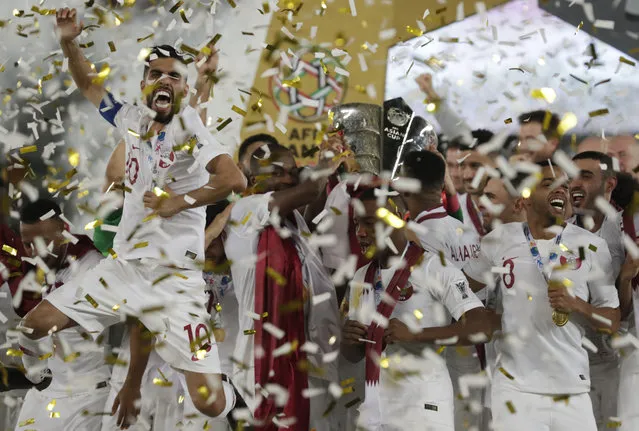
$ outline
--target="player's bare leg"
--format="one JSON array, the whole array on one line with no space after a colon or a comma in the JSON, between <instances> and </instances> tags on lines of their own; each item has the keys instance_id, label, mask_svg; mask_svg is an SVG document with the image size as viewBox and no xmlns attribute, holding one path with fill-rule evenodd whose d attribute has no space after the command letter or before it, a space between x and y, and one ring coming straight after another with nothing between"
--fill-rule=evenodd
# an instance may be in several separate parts
<instances>
[{"instance_id":1,"label":"player's bare leg","mask_svg":"<svg viewBox=\"0 0 639 431\"><path fill-rule=\"evenodd\" d=\"M43 350L41 343L42 339L51 333L60 331L77 325L76 323L46 300L43 300L32 310L25 316L20 325L19 341L20 347L23 352L22 360L27 372L27 377L35 383L39 383L44 377L42 372L46 367L41 357L48 352Z\"/></svg>"},{"instance_id":2,"label":"player's bare leg","mask_svg":"<svg viewBox=\"0 0 639 431\"><path fill-rule=\"evenodd\" d=\"M235 404L235 397L233 387L229 382L223 381L221 374L206 374L184 371L187 387L193 403L197 410L203 414L210 417L227 416Z\"/></svg>"}]
</instances>

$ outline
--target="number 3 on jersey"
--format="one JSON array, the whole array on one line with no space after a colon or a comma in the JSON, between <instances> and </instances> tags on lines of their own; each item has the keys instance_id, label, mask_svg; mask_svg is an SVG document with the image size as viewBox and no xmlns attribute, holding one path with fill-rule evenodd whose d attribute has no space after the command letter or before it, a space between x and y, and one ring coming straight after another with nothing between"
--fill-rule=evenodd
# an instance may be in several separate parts
<instances>
[{"instance_id":1,"label":"number 3 on jersey","mask_svg":"<svg viewBox=\"0 0 639 431\"><path fill-rule=\"evenodd\" d=\"M502 274L502 279L504 286L508 289L512 288L515 282L515 275L513 271L515 266L512 258L504 261L503 266L508 268L508 272Z\"/></svg>"}]
</instances>

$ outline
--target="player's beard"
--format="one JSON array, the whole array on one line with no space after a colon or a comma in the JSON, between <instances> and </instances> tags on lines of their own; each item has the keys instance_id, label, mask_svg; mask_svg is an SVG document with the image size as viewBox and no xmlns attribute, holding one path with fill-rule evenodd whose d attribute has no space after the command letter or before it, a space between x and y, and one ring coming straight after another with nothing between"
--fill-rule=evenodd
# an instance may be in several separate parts
<instances>
[{"instance_id":1,"label":"player's beard","mask_svg":"<svg viewBox=\"0 0 639 431\"><path fill-rule=\"evenodd\" d=\"M154 94L153 92L147 95L146 102L147 107L155 112L156 114L154 118L154 121L161 124L169 124L172 120L175 114L179 113L181 108L181 104L182 96L178 94L179 95L174 95L171 105L171 109L165 113L160 113L154 110L153 109L153 100Z\"/></svg>"}]
</instances>

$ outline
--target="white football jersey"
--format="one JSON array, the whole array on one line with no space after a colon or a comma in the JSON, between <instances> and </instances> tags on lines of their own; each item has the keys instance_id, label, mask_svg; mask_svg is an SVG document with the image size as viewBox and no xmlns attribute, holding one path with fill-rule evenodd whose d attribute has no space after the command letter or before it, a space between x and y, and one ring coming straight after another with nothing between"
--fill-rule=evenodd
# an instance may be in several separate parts
<instances>
[{"instance_id":1,"label":"white football jersey","mask_svg":"<svg viewBox=\"0 0 639 431\"><path fill-rule=\"evenodd\" d=\"M440 251L444 252L444 257L459 269L463 269L471 260L479 257L480 239L475 230L469 229L461 222L448 214L442 205L431 210L422 212L414 219L426 230L416 232L422 247L426 251L431 252L438 256Z\"/></svg>"},{"instance_id":2,"label":"white football jersey","mask_svg":"<svg viewBox=\"0 0 639 431\"><path fill-rule=\"evenodd\" d=\"M346 182L342 181L332 189L326 200L324 209L327 213L325 217L331 219L331 226L324 233L324 235L333 235L336 242L333 245L321 247L323 264L330 269L339 269L351 254L349 230L349 221L350 195L348 194Z\"/></svg>"},{"instance_id":3,"label":"white football jersey","mask_svg":"<svg viewBox=\"0 0 639 431\"><path fill-rule=\"evenodd\" d=\"M249 335L245 335L245 331L251 331L254 327L254 319L248 312L254 313L255 297L255 277L258 246L261 232L269 224L270 216L269 204L272 193L249 196L236 201L231 212L230 221L226 228L225 252L227 257L231 262L231 275L239 309L239 327L233 358L242 365L235 368L234 375L239 388L244 391L245 399L250 408L255 408L257 399L251 399L255 394L254 363L254 339ZM307 341L316 344L314 348L308 351L308 360L313 366L324 369L323 379L337 382L337 356L333 357L338 347L341 334L340 318L334 286L324 267L318 254L310 248L305 236L310 234L302 216L296 210L294 215L297 226L286 220L285 226L295 242L302 265L302 272L305 287L313 297L322 297L321 301L310 300L305 305L305 312L307 319L306 335Z\"/></svg>"},{"instance_id":4,"label":"white football jersey","mask_svg":"<svg viewBox=\"0 0 639 431\"><path fill-rule=\"evenodd\" d=\"M451 325L452 319L458 320L465 312L483 305L469 287L468 282L463 273L448 261L444 267L439 256L431 255L426 257L412 272L390 317L399 319L410 327L427 328ZM359 321L368 326L381 297L380 293L374 290L385 290L396 271L396 267L381 270L381 286L372 286L365 283L365 277L370 264L358 269L349 288L348 296L349 300L348 309L349 319ZM419 356L425 346L404 344L400 347L396 345L389 345L384 352L388 354L409 352ZM447 371L444 361L438 364L444 368L432 372Z\"/></svg>"},{"instance_id":5,"label":"white football jersey","mask_svg":"<svg viewBox=\"0 0 639 431\"><path fill-rule=\"evenodd\" d=\"M469 193L465 193L460 195L459 195L458 199L463 216L463 224L468 228L474 231L477 235L481 237L484 231L483 226L483 221L481 212L477 209L474 203L471 198ZM475 221L471 215L471 211L477 216Z\"/></svg>"},{"instance_id":6,"label":"white football jersey","mask_svg":"<svg viewBox=\"0 0 639 431\"><path fill-rule=\"evenodd\" d=\"M606 216L599 230L593 233L605 240L609 248L612 262L611 268L613 279L616 280L619 274L625 259L625 250L623 242L623 236L621 215L619 214L613 218ZM611 335L600 333L588 325L586 328L586 338L593 342L597 349L596 354L588 349L589 358L591 364L596 364L612 360L617 356L617 352L610 345Z\"/></svg>"},{"instance_id":7,"label":"white football jersey","mask_svg":"<svg viewBox=\"0 0 639 431\"><path fill-rule=\"evenodd\" d=\"M497 366L497 378L504 379L519 391L543 394L575 394L588 392L590 387L588 356L582 344L585 322L573 314L566 326L558 327L552 321L552 310L549 303L547 282L534 261L521 223L508 223L498 227L482 239L480 259L471 262L475 272L493 272L499 274L503 310L502 327L505 339L499 343L500 357ZM573 294L596 307L618 308L619 304L617 293L610 271L611 259L606 242L599 237L572 224L566 224L561 237L561 247L555 247L555 240L536 240L541 255L546 263L552 249L558 256L550 278L560 280L569 279Z\"/></svg>"},{"instance_id":8,"label":"white football jersey","mask_svg":"<svg viewBox=\"0 0 639 431\"><path fill-rule=\"evenodd\" d=\"M195 260L204 260L205 206L187 209L169 218L156 217L150 220L145 220L153 211L144 208L143 195L157 186L167 185L177 194L185 194L203 186L210 180L206 165L218 155L228 154L217 142L202 123L196 110L188 106L167 125L162 132L148 140L141 138L148 133L152 120L146 108L119 102L109 93L100 106L101 115L119 130L126 142L126 157L125 186L132 190L125 194L122 218L114 239L114 249L123 259L160 258L165 255L170 262L180 267L195 269Z\"/></svg>"},{"instance_id":9,"label":"white football jersey","mask_svg":"<svg viewBox=\"0 0 639 431\"><path fill-rule=\"evenodd\" d=\"M233 283L230 276L226 275L204 272L203 275L206 283L206 287L209 297L213 304L219 303L221 307L219 313L214 307L209 310L214 321L216 327L224 330L225 338L222 342L216 339L222 372L231 377L233 376L233 365L232 358L236 340L239 334L239 311L238 302L233 287Z\"/></svg>"},{"instance_id":10,"label":"white football jersey","mask_svg":"<svg viewBox=\"0 0 639 431\"><path fill-rule=\"evenodd\" d=\"M104 347L98 347L90 337L85 338L81 335L83 331L81 327L73 327L56 333L51 337L55 347L54 354L48 361L48 366L53 376L52 381L47 390L56 391L74 391L83 392L94 389L96 384L109 380L111 373L109 366L105 362L105 354ZM85 254L71 265L56 272L56 286L61 286L73 277L76 277L93 268L105 257L96 250L92 250ZM42 298L47 298L45 293Z\"/></svg>"}]
</instances>

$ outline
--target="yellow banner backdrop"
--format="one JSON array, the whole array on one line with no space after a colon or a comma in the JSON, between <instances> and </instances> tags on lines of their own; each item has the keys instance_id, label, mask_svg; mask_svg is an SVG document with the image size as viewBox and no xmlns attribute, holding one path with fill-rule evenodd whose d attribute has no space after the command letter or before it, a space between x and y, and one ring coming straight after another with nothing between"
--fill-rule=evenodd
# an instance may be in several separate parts
<instances>
[{"instance_id":1,"label":"yellow banner backdrop","mask_svg":"<svg viewBox=\"0 0 639 431\"><path fill-rule=\"evenodd\" d=\"M346 0L294 1L279 2L280 10L273 14L266 40L267 45L263 52L252 88L252 93L241 134L242 139L256 133L271 133L283 144L291 148L302 165L312 162L327 125L327 113L332 106L342 103L361 102L382 104L384 98L385 74L388 48L398 42L419 36L422 31L417 21L422 21L428 32L454 21L460 17L460 8L468 15L503 2L507 0L467 1L441 5L437 0L418 1L406 0Z\"/></svg>"}]
</instances>

